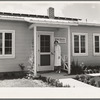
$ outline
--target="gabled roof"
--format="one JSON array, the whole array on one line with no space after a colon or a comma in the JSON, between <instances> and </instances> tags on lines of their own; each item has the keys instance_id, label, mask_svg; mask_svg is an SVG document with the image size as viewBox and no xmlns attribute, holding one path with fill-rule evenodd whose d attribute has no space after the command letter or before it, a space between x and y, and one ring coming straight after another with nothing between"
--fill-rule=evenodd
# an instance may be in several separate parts
<instances>
[{"instance_id":1,"label":"gabled roof","mask_svg":"<svg viewBox=\"0 0 100 100\"><path fill-rule=\"evenodd\" d=\"M41 18L46 19L50 19L49 16L43 15L39 15L27 14L15 13L1 12L0 11L0 15L7 16L21 17L35 18ZM75 18L71 18L63 17L59 17L55 16L54 19L57 20L64 20L75 21L79 21L83 19Z\"/></svg>"}]
</instances>

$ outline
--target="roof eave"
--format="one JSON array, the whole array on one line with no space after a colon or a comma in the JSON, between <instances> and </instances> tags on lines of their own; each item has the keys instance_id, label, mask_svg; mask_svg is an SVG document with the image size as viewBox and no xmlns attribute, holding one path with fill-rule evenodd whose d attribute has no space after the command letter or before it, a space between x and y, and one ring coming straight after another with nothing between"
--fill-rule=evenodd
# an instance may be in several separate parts
<instances>
[{"instance_id":1,"label":"roof eave","mask_svg":"<svg viewBox=\"0 0 100 100\"><path fill-rule=\"evenodd\" d=\"M42 19L30 18L31 19L28 18L23 19L27 22L37 24L41 24L54 25L63 25L68 26L72 25L77 26L79 24L76 22L72 22L59 20L49 19Z\"/></svg>"},{"instance_id":2,"label":"roof eave","mask_svg":"<svg viewBox=\"0 0 100 100\"><path fill-rule=\"evenodd\" d=\"M79 22L78 25L83 26L98 26L99 28L100 24L98 23L93 23L83 22Z\"/></svg>"},{"instance_id":3,"label":"roof eave","mask_svg":"<svg viewBox=\"0 0 100 100\"><path fill-rule=\"evenodd\" d=\"M14 17L4 16L0 16L0 20L4 20L17 21L25 21L23 17Z\"/></svg>"},{"instance_id":4,"label":"roof eave","mask_svg":"<svg viewBox=\"0 0 100 100\"><path fill-rule=\"evenodd\" d=\"M6 16L0 16L0 20L6 20L10 21L8 20L13 21L19 21L31 23L44 24L52 25L52 24L56 25L56 24L60 25L64 25L67 26L65 25L74 26L100 26L100 24L98 23L90 23L86 22L72 21L58 20L53 19L49 19L37 18L29 18L25 17L27 18L23 17L16 17L12 16L14 17L10 16L12 17Z\"/></svg>"}]
</instances>

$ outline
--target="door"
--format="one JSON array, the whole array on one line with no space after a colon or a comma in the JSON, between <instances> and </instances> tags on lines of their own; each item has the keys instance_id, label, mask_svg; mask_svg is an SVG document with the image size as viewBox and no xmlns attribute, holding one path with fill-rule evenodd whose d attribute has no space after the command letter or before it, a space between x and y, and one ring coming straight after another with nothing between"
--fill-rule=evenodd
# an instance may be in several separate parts
<instances>
[{"instance_id":1,"label":"door","mask_svg":"<svg viewBox=\"0 0 100 100\"><path fill-rule=\"evenodd\" d=\"M52 55L52 53L54 50L54 33L52 32L46 32L42 31L41 33L39 30L38 35L38 66L37 71L45 71L54 70L54 63L53 65L54 61L53 63L54 59L54 55Z\"/></svg>"}]
</instances>

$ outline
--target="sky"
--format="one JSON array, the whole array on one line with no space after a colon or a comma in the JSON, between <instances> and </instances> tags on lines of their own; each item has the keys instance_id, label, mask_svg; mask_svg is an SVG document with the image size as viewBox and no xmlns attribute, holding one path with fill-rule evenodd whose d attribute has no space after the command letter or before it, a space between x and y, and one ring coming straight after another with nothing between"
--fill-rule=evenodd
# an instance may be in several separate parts
<instances>
[{"instance_id":1,"label":"sky","mask_svg":"<svg viewBox=\"0 0 100 100\"><path fill-rule=\"evenodd\" d=\"M88 22L91 22L100 23L100 3L99 1L95 2L77 2L61 1L63 2L59 1L61 2L55 1L56 2L50 1L36 1L38 2L34 1L29 1L31 2L26 1L25 3L25 1L17 2L19 1L15 2L16 1L12 2L8 1L2 2L0 0L0 12L4 12L19 13L33 14L42 15L47 15L47 10L49 7L53 7L55 10L55 16L64 17L79 18L83 20L84 21L86 21L86 18Z\"/></svg>"}]
</instances>

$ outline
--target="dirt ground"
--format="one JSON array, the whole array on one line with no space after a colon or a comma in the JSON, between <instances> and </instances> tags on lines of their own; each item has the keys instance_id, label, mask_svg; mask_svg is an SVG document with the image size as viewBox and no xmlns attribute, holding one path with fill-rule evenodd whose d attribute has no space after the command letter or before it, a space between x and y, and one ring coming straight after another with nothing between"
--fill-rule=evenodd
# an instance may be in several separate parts
<instances>
[{"instance_id":1,"label":"dirt ground","mask_svg":"<svg viewBox=\"0 0 100 100\"><path fill-rule=\"evenodd\" d=\"M4 80L0 80L0 87L51 87L51 86L41 80L37 80L27 79L22 78L24 79L16 79Z\"/></svg>"}]
</instances>

